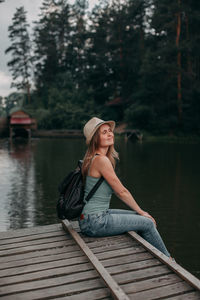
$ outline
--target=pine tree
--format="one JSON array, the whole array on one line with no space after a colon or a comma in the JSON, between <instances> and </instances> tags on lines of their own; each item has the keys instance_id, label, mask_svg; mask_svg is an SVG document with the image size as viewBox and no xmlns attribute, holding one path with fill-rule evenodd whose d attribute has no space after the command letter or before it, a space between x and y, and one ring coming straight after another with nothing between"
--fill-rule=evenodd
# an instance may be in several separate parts
<instances>
[{"instance_id":1,"label":"pine tree","mask_svg":"<svg viewBox=\"0 0 200 300\"><path fill-rule=\"evenodd\" d=\"M172 3L167 0L160 1L156 0L148 2L154 6L149 6L152 17L150 29L146 34L145 39L145 52L139 74L139 86L137 91L133 95L134 103L125 114L128 120L134 120L131 125L163 133L172 133L178 130L190 132L195 131L199 128L200 105L197 99L199 95L199 32L197 28L199 27L200 6L197 2L193 1L189 3L184 0L177 0Z\"/></svg>"},{"instance_id":2,"label":"pine tree","mask_svg":"<svg viewBox=\"0 0 200 300\"><path fill-rule=\"evenodd\" d=\"M86 83L86 79L87 65L88 64L87 59L88 39L87 24L86 11L88 7L88 1L86 0L76 0L73 6L72 7L73 12L71 20L72 20L72 28L71 45L70 49L72 50L71 54L72 56L71 67L71 71L76 82L78 87L81 88L85 88Z\"/></svg>"},{"instance_id":3,"label":"pine tree","mask_svg":"<svg viewBox=\"0 0 200 300\"><path fill-rule=\"evenodd\" d=\"M0 96L0 118L2 116L3 110L3 98L4 97Z\"/></svg>"},{"instance_id":4,"label":"pine tree","mask_svg":"<svg viewBox=\"0 0 200 300\"><path fill-rule=\"evenodd\" d=\"M68 50L71 43L71 39L70 34L71 30L70 19L71 12L70 7L66 0L60 0L56 2L52 0L44 0L42 4L40 18L36 23L34 31L35 53L35 74L36 86L39 93L43 93L44 99L48 97L48 88L54 81L56 74L68 71L70 68L69 63L70 65L71 55Z\"/></svg>"},{"instance_id":5,"label":"pine tree","mask_svg":"<svg viewBox=\"0 0 200 300\"><path fill-rule=\"evenodd\" d=\"M155 11L152 24L154 27L158 36L157 44L160 58L161 61L165 62L165 70L166 74L165 78L167 94L169 98L174 99L174 104L170 101L175 110L176 111L170 113L177 115L177 127L185 131L188 127L195 129L195 126L191 124L194 122L192 114L196 114L195 108L193 110L194 94L194 90L199 91L194 87L199 85L199 71L194 62L199 61L199 32L198 28L200 24L200 5L195 1L176 0L171 4L166 0L161 2L156 0L155 2ZM164 95L164 100L166 96Z\"/></svg>"},{"instance_id":6,"label":"pine tree","mask_svg":"<svg viewBox=\"0 0 200 300\"><path fill-rule=\"evenodd\" d=\"M123 117L123 111L127 104L131 100L133 92L137 89L138 74L144 50L143 40L144 36L145 1L123 1L115 0L111 3L106 1L101 4L103 5L96 6L91 16L91 23L92 23L90 31L91 42L91 46L89 50L90 72L90 77L89 81L92 84L95 95L95 100L99 103L104 103L109 101L113 102L119 98L121 105L119 118Z\"/></svg>"},{"instance_id":7,"label":"pine tree","mask_svg":"<svg viewBox=\"0 0 200 300\"><path fill-rule=\"evenodd\" d=\"M26 20L26 12L23 6L17 8L15 13L12 19L13 23L8 28L9 33L9 37L11 41L11 46L6 49L5 53L11 53L12 59L8 63L9 68L12 73L12 77L13 81L11 86L18 88L16 89L21 89L27 92L28 101L30 104L31 70L31 64L32 60L31 53L31 44L28 31L29 26Z\"/></svg>"},{"instance_id":8,"label":"pine tree","mask_svg":"<svg viewBox=\"0 0 200 300\"><path fill-rule=\"evenodd\" d=\"M182 56L183 78L183 123L185 130L191 132L200 133L200 122L199 124L200 116L200 56L200 42L199 44L200 36L199 30L200 22L200 4L198 1L192 0L189 2L185 0L181 0L182 14L181 12L182 20L182 35L184 39L183 43L184 47L182 47Z\"/></svg>"}]
</instances>

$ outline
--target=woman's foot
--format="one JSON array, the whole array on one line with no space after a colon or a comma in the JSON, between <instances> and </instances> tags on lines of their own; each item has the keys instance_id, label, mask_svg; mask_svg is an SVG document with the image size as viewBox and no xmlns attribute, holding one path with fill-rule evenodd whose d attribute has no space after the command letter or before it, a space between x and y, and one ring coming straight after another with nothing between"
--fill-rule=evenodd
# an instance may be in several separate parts
<instances>
[{"instance_id":1,"label":"woman's foot","mask_svg":"<svg viewBox=\"0 0 200 300\"><path fill-rule=\"evenodd\" d=\"M175 262L176 264L176 260L172 257L170 256L169 258L171 262Z\"/></svg>"}]
</instances>

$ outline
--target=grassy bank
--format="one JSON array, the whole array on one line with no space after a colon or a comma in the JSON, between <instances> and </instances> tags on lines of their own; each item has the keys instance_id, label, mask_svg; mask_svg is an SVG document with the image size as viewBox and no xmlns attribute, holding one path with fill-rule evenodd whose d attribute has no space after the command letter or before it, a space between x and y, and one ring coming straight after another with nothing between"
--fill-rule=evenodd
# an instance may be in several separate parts
<instances>
[{"instance_id":1,"label":"grassy bank","mask_svg":"<svg viewBox=\"0 0 200 300\"><path fill-rule=\"evenodd\" d=\"M172 135L154 135L148 132L143 132L143 141L148 142L162 142L179 143L200 143L200 136L192 134L187 134L189 135L184 134Z\"/></svg>"}]
</instances>

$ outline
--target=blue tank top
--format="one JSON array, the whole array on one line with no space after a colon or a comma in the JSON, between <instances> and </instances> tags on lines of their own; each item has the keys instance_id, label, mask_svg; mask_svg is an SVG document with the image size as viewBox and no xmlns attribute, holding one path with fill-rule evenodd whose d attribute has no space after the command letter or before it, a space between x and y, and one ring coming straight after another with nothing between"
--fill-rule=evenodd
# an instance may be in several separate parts
<instances>
[{"instance_id":1,"label":"blue tank top","mask_svg":"<svg viewBox=\"0 0 200 300\"><path fill-rule=\"evenodd\" d=\"M98 213L103 211L109 208L111 196L113 191L109 184L108 184L106 180L104 180L101 184L100 186L95 193L89 200L85 205L82 212L84 214L89 214ZM85 189L84 197L84 201L85 203L85 199L90 191L99 179L91 176L87 176L86 178Z\"/></svg>"}]
</instances>

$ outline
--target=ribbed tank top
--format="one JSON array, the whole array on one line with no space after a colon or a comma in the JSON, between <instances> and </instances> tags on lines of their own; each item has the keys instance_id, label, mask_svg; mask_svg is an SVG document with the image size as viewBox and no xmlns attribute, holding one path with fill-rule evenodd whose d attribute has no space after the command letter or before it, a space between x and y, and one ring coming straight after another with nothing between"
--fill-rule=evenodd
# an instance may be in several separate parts
<instances>
[{"instance_id":1,"label":"ribbed tank top","mask_svg":"<svg viewBox=\"0 0 200 300\"><path fill-rule=\"evenodd\" d=\"M109 208L111 196L113 191L109 184L108 184L106 180L104 180L101 184L100 186L95 193L89 200L85 205L82 212L84 214L89 214L98 213L103 211ZM86 178L85 189L84 197L84 201L90 191L99 179L91 176L87 176Z\"/></svg>"}]
</instances>

